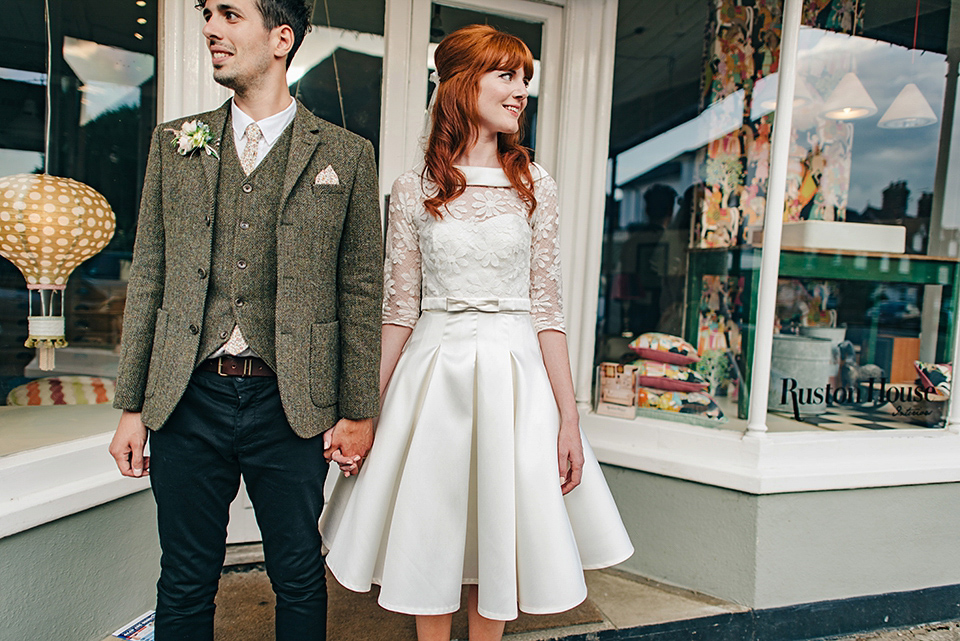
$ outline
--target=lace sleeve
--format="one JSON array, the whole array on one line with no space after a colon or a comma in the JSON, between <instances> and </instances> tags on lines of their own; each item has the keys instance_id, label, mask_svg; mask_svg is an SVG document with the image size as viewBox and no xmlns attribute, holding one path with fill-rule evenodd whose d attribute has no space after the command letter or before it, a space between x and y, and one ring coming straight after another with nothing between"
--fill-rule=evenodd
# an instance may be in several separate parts
<instances>
[{"instance_id":1,"label":"lace sleeve","mask_svg":"<svg viewBox=\"0 0 960 641\"><path fill-rule=\"evenodd\" d=\"M384 268L384 295L382 311L382 323L399 325L411 328L415 326L420 314L421 282L421 262L418 227L415 219L419 201L419 182L417 178L405 174L395 181L392 189L389 206L386 250Z\"/></svg>"},{"instance_id":2,"label":"lace sleeve","mask_svg":"<svg viewBox=\"0 0 960 641\"><path fill-rule=\"evenodd\" d=\"M558 192L556 183L550 176L546 175L535 183L535 195L538 203L532 217L531 273L530 278L530 297L534 327L537 332L549 329L565 331L562 297L562 284L560 263L559 220Z\"/></svg>"}]
</instances>

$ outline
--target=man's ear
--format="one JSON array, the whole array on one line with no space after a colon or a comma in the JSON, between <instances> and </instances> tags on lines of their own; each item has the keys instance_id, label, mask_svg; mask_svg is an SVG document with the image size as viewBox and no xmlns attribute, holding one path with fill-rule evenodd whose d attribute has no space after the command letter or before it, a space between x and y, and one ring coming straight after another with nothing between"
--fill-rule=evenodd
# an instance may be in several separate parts
<instances>
[{"instance_id":1,"label":"man's ear","mask_svg":"<svg viewBox=\"0 0 960 641\"><path fill-rule=\"evenodd\" d=\"M292 28L288 25L280 25L274 29L275 46L274 55L278 58L286 58L292 49L295 41L295 37Z\"/></svg>"}]
</instances>

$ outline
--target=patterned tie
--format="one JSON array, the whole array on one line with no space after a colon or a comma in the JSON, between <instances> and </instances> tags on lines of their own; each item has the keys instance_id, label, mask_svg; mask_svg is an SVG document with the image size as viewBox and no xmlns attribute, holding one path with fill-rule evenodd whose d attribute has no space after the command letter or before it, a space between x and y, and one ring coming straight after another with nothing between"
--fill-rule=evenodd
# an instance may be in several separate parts
<instances>
[{"instance_id":1,"label":"patterned tie","mask_svg":"<svg viewBox=\"0 0 960 641\"><path fill-rule=\"evenodd\" d=\"M263 136L262 131L256 123L251 123L245 130L246 142L240 158L241 165L246 175L248 175L254 170L257 165L256 161L259 143Z\"/></svg>"}]
</instances>

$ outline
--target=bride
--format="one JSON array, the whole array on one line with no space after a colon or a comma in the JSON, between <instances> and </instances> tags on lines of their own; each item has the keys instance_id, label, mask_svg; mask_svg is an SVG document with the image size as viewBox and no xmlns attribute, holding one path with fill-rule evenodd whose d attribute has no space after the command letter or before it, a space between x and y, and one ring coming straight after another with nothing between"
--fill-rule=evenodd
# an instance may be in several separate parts
<instances>
[{"instance_id":1,"label":"bride","mask_svg":"<svg viewBox=\"0 0 960 641\"><path fill-rule=\"evenodd\" d=\"M505 620L515 619L518 610L539 615L569 610L587 598L583 570L611 566L634 552L597 461L580 431L564 332L559 256L557 184L519 143L534 59L523 41L487 26L472 25L451 33L434 53L439 79L423 167L402 174L393 185L388 222L380 384L383 401L375 442L364 465L335 456L348 478L340 477L321 519L328 566L338 581L351 590L368 591L374 582L381 586L379 602L385 609L416 615L419 641L449 640L453 612L459 609L462 584L469 584L468 612L471 640L501 639Z\"/></svg>"}]
</instances>

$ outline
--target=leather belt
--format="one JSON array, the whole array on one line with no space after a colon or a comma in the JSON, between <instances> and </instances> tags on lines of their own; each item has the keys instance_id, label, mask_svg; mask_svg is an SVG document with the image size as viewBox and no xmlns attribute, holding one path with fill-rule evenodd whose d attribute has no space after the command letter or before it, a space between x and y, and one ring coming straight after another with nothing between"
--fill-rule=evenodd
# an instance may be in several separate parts
<instances>
[{"instance_id":1,"label":"leather belt","mask_svg":"<svg viewBox=\"0 0 960 641\"><path fill-rule=\"evenodd\" d=\"M216 373L225 377L276 377L275 373L262 359L255 357L237 357L225 355L220 357L208 359L201 362L197 369Z\"/></svg>"}]
</instances>

